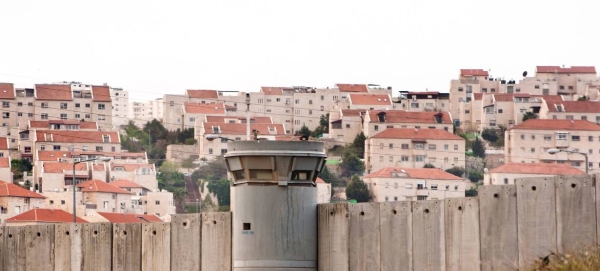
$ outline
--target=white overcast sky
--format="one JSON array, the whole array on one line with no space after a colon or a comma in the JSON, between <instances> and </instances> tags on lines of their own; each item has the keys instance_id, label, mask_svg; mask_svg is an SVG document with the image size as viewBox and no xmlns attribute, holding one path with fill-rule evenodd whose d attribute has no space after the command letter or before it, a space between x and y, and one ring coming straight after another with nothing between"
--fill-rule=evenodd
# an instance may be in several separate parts
<instances>
[{"instance_id":1,"label":"white overcast sky","mask_svg":"<svg viewBox=\"0 0 600 271\"><path fill-rule=\"evenodd\" d=\"M395 96L398 90L448 92L450 80L457 77L460 68L476 68L491 69L492 76L518 80L525 69L532 74L536 65L595 65L600 63L598 22L600 1L535 1L531 0L477 1L466 0L414 1L331 1L323 0L283 1L85 1L0 1L0 82L12 82L20 86L67 80L96 84L106 83L129 90L131 98L146 99L158 97L165 93L182 94L186 88L249 91L258 91L260 86L327 86L336 83L375 83L385 86L393 86Z\"/></svg>"}]
</instances>

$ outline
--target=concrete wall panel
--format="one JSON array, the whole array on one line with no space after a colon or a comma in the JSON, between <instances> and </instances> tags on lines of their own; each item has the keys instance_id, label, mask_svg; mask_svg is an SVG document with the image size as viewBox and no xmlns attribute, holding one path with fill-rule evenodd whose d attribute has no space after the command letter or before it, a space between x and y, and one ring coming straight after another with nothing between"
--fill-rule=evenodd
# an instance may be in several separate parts
<instances>
[{"instance_id":1,"label":"concrete wall panel","mask_svg":"<svg viewBox=\"0 0 600 271\"><path fill-rule=\"evenodd\" d=\"M26 270L54 270L54 224L47 224L45 225L37 225L25 226L25 244Z\"/></svg>"},{"instance_id":2,"label":"concrete wall panel","mask_svg":"<svg viewBox=\"0 0 600 271\"><path fill-rule=\"evenodd\" d=\"M318 206L318 271L345 271L349 270L348 246L349 244L349 207L347 203L340 203L336 204L322 204Z\"/></svg>"},{"instance_id":3,"label":"concrete wall panel","mask_svg":"<svg viewBox=\"0 0 600 271\"><path fill-rule=\"evenodd\" d=\"M479 222L479 203L477 198L452 198L444 200L445 208L444 206L445 240L446 271L459 271L480 270L480 245Z\"/></svg>"},{"instance_id":4,"label":"concrete wall panel","mask_svg":"<svg viewBox=\"0 0 600 271\"><path fill-rule=\"evenodd\" d=\"M556 182L556 210L557 232L557 245L559 253L595 244L597 243L597 224L596 217L589 214L595 214L596 210L595 201L596 197L595 184L592 175L577 175L573 176L558 176Z\"/></svg>"},{"instance_id":5,"label":"concrete wall panel","mask_svg":"<svg viewBox=\"0 0 600 271\"><path fill-rule=\"evenodd\" d=\"M86 271L110 271L112 262L112 223L83 223L81 230L81 246L83 258L81 260L81 270Z\"/></svg>"},{"instance_id":6,"label":"concrete wall panel","mask_svg":"<svg viewBox=\"0 0 600 271\"><path fill-rule=\"evenodd\" d=\"M445 270L445 248L444 225L444 205L442 201L417 201L413 203L412 219L413 225L413 266L414 270L432 271L435 270Z\"/></svg>"},{"instance_id":7,"label":"concrete wall panel","mask_svg":"<svg viewBox=\"0 0 600 271\"><path fill-rule=\"evenodd\" d=\"M171 216L171 270L195 270L199 271L201 266L201 214L179 214Z\"/></svg>"},{"instance_id":8,"label":"concrete wall panel","mask_svg":"<svg viewBox=\"0 0 600 271\"><path fill-rule=\"evenodd\" d=\"M202 271L211 271L232 270L232 213L219 212L217 213L202 213L202 227L201 232L202 257L201 261Z\"/></svg>"},{"instance_id":9,"label":"concrete wall panel","mask_svg":"<svg viewBox=\"0 0 600 271\"><path fill-rule=\"evenodd\" d=\"M506 270L518 270L519 255L518 250L517 225L517 206L516 187L513 185L488 185L479 187L478 193L479 205L480 247L481 271Z\"/></svg>"},{"instance_id":10,"label":"concrete wall panel","mask_svg":"<svg viewBox=\"0 0 600 271\"><path fill-rule=\"evenodd\" d=\"M5 254L1 255L4 259L5 270L18 271L26 271L26 257L25 234L25 227L17 227L9 226L5 228L5 232L6 236L4 244L4 253Z\"/></svg>"},{"instance_id":11,"label":"concrete wall panel","mask_svg":"<svg viewBox=\"0 0 600 271\"><path fill-rule=\"evenodd\" d=\"M595 194L596 214L597 234L596 232L597 240L597 245L600 246L600 183L600 174L595 174L593 176L595 188Z\"/></svg>"},{"instance_id":12,"label":"concrete wall panel","mask_svg":"<svg viewBox=\"0 0 600 271\"><path fill-rule=\"evenodd\" d=\"M557 250L556 208L556 197L555 178L551 177L543 178L529 178L516 180L517 192L517 214L519 253L519 266L524 268L540 257L544 257Z\"/></svg>"},{"instance_id":13,"label":"concrete wall panel","mask_svg":"<svg viewBox=\"0 0 600 271\"><path fill-rule=\"evenodd\" d=\"M5 230L4 226L0 226L0 271L2 271L7 270L4 264L4 256L3 256L5 252L4 242L5 234Z\"/></svg>"},{"instance_id":14,"label":"concrete wall panel","mask_svg":"<svg viewBox=\"0 0 600 271\"><path fill-rule=\"evenodd\" d=\"M349 236L354 237L349 239L349 245L348 249L349 259L349 270L354 271L380 271L380 228L379 203L361 203L359 204L349 204L349 211L350 215Z\"/></svg>"},{"instance_id":15,"label":"concrete wall panel","mask_svg":"<svg viewBox=\"0 0 600 271\"><path fill-rule=\"evenodd\" d=\"M141 271L141 260L142 238L141 240L142 227L142 223L117 223L113 225L113 232L112 236L113 240L112 249L112 271Z\"/></svg>"},{"instance_id":16,"label":"concrete wall panel","mask_svg":"<svg viewBox=\"0 0 600 271\"><path fill-rule=\"evenodd\" d=\"M64 223L56 223L54 229L54 253L55 257L54 262L54 270L66 270L77 271L81 270L82 249L81 248L81 234L82 224Z\"/></svg>"},{"instance_id":17,"label":"concrete wall panel","mask_svg":"<svg viewBox=\"0 0 600 271\"><path fill-rule=\"evenodd\" d=\"M380 251L381 271L412 271L412 226L411 201L404 201L402 202L386 202L380 204Z\"/></svg>"},{"instance_id":18,"label":"concrete wall panel","mask_svg":"<svg viewBox=\"0 0 600 271\"><path fill-rule=\"evenodd\" d=\"M141 245L142 257L141 262L142 270L147 271L155 271L170 270L170 235L171 237L170 228L170 223L144 223L142 226L142 239Z\"/></svg>"}]
</instances>

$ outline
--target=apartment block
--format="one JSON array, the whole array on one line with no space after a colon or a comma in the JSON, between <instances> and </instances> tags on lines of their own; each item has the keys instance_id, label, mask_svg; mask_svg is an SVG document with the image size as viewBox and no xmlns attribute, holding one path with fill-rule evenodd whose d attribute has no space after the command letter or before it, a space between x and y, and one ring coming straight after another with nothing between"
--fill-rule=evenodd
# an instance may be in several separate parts
<instances>
[{"instance_id":1,"label":"apartment block","mask_svg":"<svg viewBox=\"0 0 600 271\"><path fill-rule=\"evenodd\" d=\"M541 119L530 119L507 130L505 136L505 151L507 163L537 163L568 164L585 172L587 166L591 173L600 172L600 130L600 126L587 120ZM555 154L549 154L548 149L558 149L566 151L579 152L579 153L573 153L562 152ZM585 164L585 155L578 154L583 152L588 158L588 165Z\"/></svg>"},{"instance_id":2,"label":"apartment block","mask_svg":"<svg viewBox=\"0 0 600 271\"><path fill-rule=\"evenodd\" d=\"M594 99L598 99L598 91L599 79L596 73L595 67L579 66L568 67L548 66L537 66L533 77L527 77L525 72L522 80L507 80L503 78L493 78L488 71L480 69L464 69L460 70L459 78L451 81L450 94L450 112L454 118L457 126L466 125L468 126L473 124L473 119L477 120L477 114L475 118L471 117L472 112L478 111L480 107L471 105L473 98L473 94L526 94L534 96L559 95L563 95L577 97L585 95ZM539 107L540 100L531 102ZM518 120L518 116L514 116L514 119ZM484 99L483 106L487 105ZM477 128L481 129L486 128L485 126ZM485 124L482 119L480 124Z\"/></svg>"},{"instance_id":3,"label":"apartment block","mask_svg":"<svg viewBox=\"0 0 600 271\"><path fill-rule=\"evenodd\" d=\"M539 113L539 117L545 119L555 119L578 120L586 120L600 125L600 101L567 101L561 96L556 96L551 98L545 98L542 102L541 108Z\"/></svg>"},{"instance_id":4,"label":"apartment block","mask_svg":"<svg viewBox=\"0 0 600 271\"><path fill-rule=\"evenodd\" d=\"M130 109L129 108L129 95L128 91L125 91L121 88L114 88L110 87L110 94L112 102L112 125L111 130L118 130L122 126L128 124L130 118L129 113Z\"/></svg>"},{"instance_id":5,"label":"apartment block","mask_svg":"<svg viewBox=\"0 0 600 271\"><path fill-rule=\"evenodd\" d=\"M129 106L128 116L129 120L127 121L132 121L135 125L139 127L143 127L148 122L150 122L155 119L159 121L163 121L163 98L156 98L158 99L147 101L130 101Z\"/></svg>"},{"instance_id":6,"label":"apartment block","mask_svg":"<svg viewBox=\"0 0 600 271\"><path fill-rule=\"evenodd\" d=\"M382 111L378 110L369 110L364 116L363 127L363 131L367 137L390 128L440 129L446 131L453 132L453 125L451 116L449 116L448 112L413 112L401 110L386 110Z\"/></svg>"},{"instance_id":7,"label":"apartment block","mask_svg":"<svg viewBox=\"0 0 600 271\"><path fill-rule=\"evenodd\" d=\"M582 175L586 173L567 164L532 163L508 163L495 168L484 174L484 185L500 185L515 184L515 179L534 177L551 177L559 175Z\"/></svg>"},{"instance_id":8,"label":"apartment block","mask_svg":"<svg viewBox=\"0 0 600 271\"><path fill-rule=\"evenodd\" d=\"M35 208L43 208L45 205L45 197L37 193L30 191L12 183L12 179L7 181L0 181L0 226L5 223L7 218L14 216Z\"/></svg>"},{"instance_id":9,"label":"apartment block","mask_svg":"<svg viewBox=\"0 0 600 271\"><path fill-rule=\"evenodd\" d=\"M367 173L375 172L386 167L421 168L426 164L431 164L437 168L446 169L456 166L460 167L464 167L465 163L465 142L463 138L441 129L433 129L389 128L385 130L368 137L365 143L365 164Z\"/></svg>"},{"instance_id":10,"label":"apartment block","mask_svg":"<svg viewBox=\"0 0 600 271\"><path fill-rule=\"evenodd\" d=\"M6 220L6 226L11 226L42 225L60 223L73 223L73 216L72 214L62 210L51 209L45 208L36 208L12 217ZM87 223L87 221L77 216L75 221L78 223Z\"/></svg>"},{"instance_id":11,"label":"apartment block","mask_svg":"<svg viewBox=\"0 0 600 271\"><path fill-rule=\"evenodd\" d=\"M329 135L329 137L336 140L339 144L348 144L352 143L355 138L358 134L363 131L363 119L367 111L368 110L356 109L335 109L330 112Z\"/></svg>"},{"instance_id":12,"label":"apartment block","mask_svg":"<svg viewBox=\"0 0 600 271\"><path fill-rule=\"evenodd\" d=\"M436 168L415 168L393 167L385 167L363 177L363 179L371 192L372 200L376 202L401 201L430 200L439 200L447 198L465 197L465 183L461 178Z\"/></svg>"},{"instance_id":13,"label":"apartment block","mask_svg":"<svg viewBox=\"0 0 600 271\"><path fill-rule=\"evenodd\" d=\"M154 164L142 163L110 163L109 171L108 173L110 177L111 181L116 180L122 179L129 180L130 182L138 184L152 191L158 190L158 182L156 176L156 169Z\"/></svg>"},{"instance_id":14,"label":"apartment block","mask_svg":"<svg viewBox=\"0 0 600 271\"><path fill-rule=\"evenodd\" d=\"M449 93L429 92L418 92L400 91L398 100L394 104L395 109L410 111L449 111L450 104L449 97L450 99Z\"/></svg>"}]
</instances>

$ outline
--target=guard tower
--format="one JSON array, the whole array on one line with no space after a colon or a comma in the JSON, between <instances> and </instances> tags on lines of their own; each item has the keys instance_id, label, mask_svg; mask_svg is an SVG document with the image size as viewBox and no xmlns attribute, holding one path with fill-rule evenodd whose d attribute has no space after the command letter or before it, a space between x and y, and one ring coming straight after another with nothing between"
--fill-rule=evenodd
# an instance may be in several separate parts
<instances>
[{"instance_id":1,"label":"guard tower","mask_svg":"<svg viewBox=\"0 0 600 271\"><path fill-rule=\"evenodd\" d=\"M234 141L228 143L228 151L225 155L226 164L232 178L231 203L233 214L233 271L254 271L261 270L284 271L317 270L317 191L315 180L325 164L326 155L323 150L323 143L307 141Z\"/></svg>"}]
</instances>

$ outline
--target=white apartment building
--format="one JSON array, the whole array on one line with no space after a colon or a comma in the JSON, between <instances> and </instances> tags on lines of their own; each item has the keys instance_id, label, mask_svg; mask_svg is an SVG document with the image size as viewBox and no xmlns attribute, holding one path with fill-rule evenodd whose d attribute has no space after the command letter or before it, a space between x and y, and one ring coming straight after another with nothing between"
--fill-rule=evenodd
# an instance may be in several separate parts
<instances>
[{"instance_id":1,"label":"white apartment building","mask_svg":"<svg viewBox=\"0 0 600 271\"><path fill-rule=\"evenodd\" d=\"M577 66L569 67L547 66L537 66L534 77L525 77L521 80L508 80L501 78L492 78L488 71L477 69L461 69L459 78L451 81L450 94L450 112L458 126L463 125L469 126L473 123L473 119L477 120L479 110L478 106L472 106L473 94L527 94L535 96L560 95L581 96L585 95L594 100L598 98L598 91L599 79L596 73L595 67ZM541 101L531 102L538 107ZM508 123L501 123L497 122L497 124L508 125ZM475 128L482 129L487 127L477 127ZM514 116L515 121L519 116ZM471 117L475 113L475 118ZM480 124L484 124L482 119Z\"/></svg>"},{"instance_id":2,"label":"white apartment building","mask_svg":"<svg viewBox=\"0 0 600 271\"><path fill-rule=\"evenodd\" d=\"M456 166L459 167L464 167L465 163L465 141L463 138L441 129L434 129L388 128L387 129L368 137L365 143L365 167L367 173L375 172L383 168L390 167L415 168L422 168L426 164L431 164L437 168L446 169Z\"/></svg>"},{"instance_id":3,"label":"white apartment building","mask_svg":"<svg viewBox=\"0 0 600 271\"><path fill-rule=\"evenodd\" d=\"M538 116L543 119L556 119L579 120L585 120L599 124L600 124L600 101L566 101L562 96L556 96L551 99L546 98L544 99Z\"/></svg>"},{"instance_id":4,"label":"white apartment building","mask_svg":"<svg viewBox=\"0 0 600 271\"><path fill-rule=\"evenodd\" d=\"M586 120L542 119L530 119L507 130L505 136L505 151L507 163L540 163L569 164L574 167L584 171L588 168L590 173L600 172L600 126ZM570 153L562 152L555 154L550 154L546 151L557 148L561 150L578 152L587 154L589 164L585 165L585 156L577 153Z\"/></svg>"},{"instance_id":5,"label":"white apartment building","mask_svg":"<svg viewBox=\"0 0 600 271\"><path fill-rule=\"evenodd\" d=\"M367 137L390 128L394 128L439 129L444 130L449 132L453 132L453 125L451 116L446 112L441 111L429 112L413 112L401 110L368 110L364 116L363 127L363 132Z\"/></svg>"},{"instance_id":6,"label":"white apartment building","mask_svg":"<svg viewBox=\"0 0 600 271\"><path fill-rule=\"evenodd\" d=\"M515 184L516 179L532 177L551 177L559 175L581 175L586 173L569 165L565 164L535 163L508 163L495 168L484 174L484 185L500 185Z\"/></svg>"},{"instance_id":7,"label":"white apartment building","mask_svg":"<svg viewBox=\"0 0 600 271\"><path fill-rule=\"evenodd\" d=\"M112 130L118 130L120 126L127 125L129 121L129 95L128 91L125 91L121 88L114 88L110 87L110 94L112 101Z\"/></svg>"},{"instance_id":8,"label":"white apartment building","mask_svg":"<svg viewBox=\"0 0 600 271\"><path fill-rule=\"evenodd\" d=\"M377 202L400 201L431 200L450 198L465 197L465 183L461 178L436 168L415 168L393 167L385 167L367 175L362 178L369 188L372 197L372 201Z\"/></svg>"},{"instance_id":9,"label":"white apartment building","mask_svg":"<svg viewBox=\"0 0 600 271\"><path fill-rule=\"evenodd\" d=\"M12 183L12 180L0 181L0 225L4 225L6 219L35 208L43 208L45 205L45 197L39 194L20 187Z\"/></svg>"},{"instance_id":10,"label":"white apartment building","mask_svg":"<svg viewBox=\"0 0 600 271\"><path fill-rule=\"evenodd\" d=\"M450 104L449 103L449 93L429 92L430 91L422 92L418 92L400 91L400 95L398 99L395 103L395 108L397 109L409 111L449 111Z\"/></svg>"},{"instance_id":11,"label":"white apartment building","mask_svg":"<svg viewBox=\"0 0 600 271\"><path fill-rule=\"evenodd\" d=\"M348 144L352 143L355 138L358 134L363 131L363 119L365 115L367 110L359 109L335 109L330 112L329 135L329 137L336 140L339 143L344 144Z\"/></svg>"}]
</instances>

